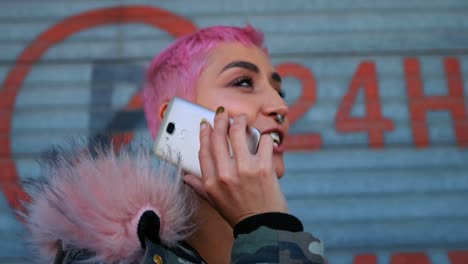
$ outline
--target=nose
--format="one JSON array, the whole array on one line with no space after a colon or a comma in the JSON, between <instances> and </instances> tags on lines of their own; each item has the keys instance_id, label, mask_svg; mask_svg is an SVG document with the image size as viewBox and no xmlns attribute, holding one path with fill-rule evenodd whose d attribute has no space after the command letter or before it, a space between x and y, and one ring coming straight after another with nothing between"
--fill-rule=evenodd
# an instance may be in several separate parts
<instances>
[{"instance_id":1,"label":"nose","mask_svg":"<svg viewBox=\"0 0 468 264\"><path fill-rule=\"evenodd\" d=\"M284 100L274 88L270 88L269 91L268 96L265 96L264 104L263 106L263 110L264 114L272 117L281 124L285 121L283 119L280 123L278 119L282 119L276 115L278 114L284 118L287 116L289 110L288 106Z\"/></svg>"}]
</instances>

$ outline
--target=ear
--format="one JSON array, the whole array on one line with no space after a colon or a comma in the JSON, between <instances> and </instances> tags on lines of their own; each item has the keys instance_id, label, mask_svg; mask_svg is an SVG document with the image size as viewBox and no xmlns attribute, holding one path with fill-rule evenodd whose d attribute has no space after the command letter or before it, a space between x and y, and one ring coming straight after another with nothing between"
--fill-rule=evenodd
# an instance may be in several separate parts
<instances>
[{"instance_id":1,"label":"ear","mask_svg":"<svg viewBox=\"0 0 468 264\"><path fill-rule=\"evenodd\" d=\"M163 103L162 103L159 109L159 116L161 120L163 119L165 112L167 108L169 102L167 101Z\"/></svg>"}]
</instances>

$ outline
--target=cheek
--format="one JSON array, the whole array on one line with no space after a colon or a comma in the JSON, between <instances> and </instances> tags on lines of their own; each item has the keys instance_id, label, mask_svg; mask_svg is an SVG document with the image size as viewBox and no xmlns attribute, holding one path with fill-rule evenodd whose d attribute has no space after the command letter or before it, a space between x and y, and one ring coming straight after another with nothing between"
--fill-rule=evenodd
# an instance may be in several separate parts
<instances>
[{"instance_id":1,"label":"cheek","mask_svg":"<svg viewBox=\"0 0 468 264\"><path fill-rule=\"evenodd\" d=\"M248 119L248 123L251 125L255 125L257 120L258 114L260 111L259 104L252 98L243 94L239 95L240 94L236 94L230 96L223 101L222 100L223 105L227 110L230 116L233 117L240 115L246 115Z\"/></svg>"},{"instance_id":2,"label":"cheek","mask_svg":"<svg viewBox=\"0 0 468 264\"><path fill-rule=\"evenodd\" d=\"M253 123L255 121L256 117L256 110L254 106L246 101L247 100L232 100L232 99L228 101L225 101L225 108L227 109L229 113L232 117L237 116L242 114L247 115L249 122L249 123Z\"/></svg>"},{"instance_id":3,"label":"cheek","mask_svg":"<svg viewBox=\"0 0 468 264\"><path fill-rule=\"evenodd\" d=\"M242 114L247 115L249 124L254 124L256 120L257 114L257 110L255 102L251 102L247 99L243 98L238 98L238 96L218 94L219 95L212 95L201 98L196 100L196 104L197 103L214 111L220 106L224 107L231 117L234 117Z\"/></svg>"},{"instance_id":4,"label":"cheek","mask_svg":"<svg viewBox=\"0 0 468 264\"><path fill-rule=\"evenodd\" d=\"M214 111L220 106L218 102L222 102L222 99L215 93L214 92L212 93L204 92L206 93L197 94L196 98L195 99L195 103L205 107Z\"/></svg>"}]
</instances>

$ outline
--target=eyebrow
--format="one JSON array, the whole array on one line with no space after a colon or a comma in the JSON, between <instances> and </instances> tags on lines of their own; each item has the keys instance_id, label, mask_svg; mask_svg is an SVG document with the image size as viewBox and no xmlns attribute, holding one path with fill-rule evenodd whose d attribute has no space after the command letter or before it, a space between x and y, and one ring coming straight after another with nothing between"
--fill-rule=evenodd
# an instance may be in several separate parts
<instances>
[{"instance_id":1,"label":"eyebrow","mask_svg":"<svg viewBox=\"0 0 468 264\"><path fill-rule=\"evenodd\" d=\"M254 64L246 61L235 61L231 62L222 68L221 72L223 72L231 68L239 67L242 68L246 69L253 72L258 73L260 72L259 68Z\"/></svg>"},{"instance_id":2,"label":"eyebrow","mask_svg":"<svg viewBox=\"0 0 468 264\"><path fill-rule=\"evenodd\" d=\"M246 69L255 73L259 73L260 71L258 67L254 64L250 62L244 61L235 61L231 62L222 68L221 73L231 68L233 68L237 67ZM273 72L271 75L272 80L273 80L280 83L282 82L282 79L278 72Z\"/></svg>"}]
</instances>

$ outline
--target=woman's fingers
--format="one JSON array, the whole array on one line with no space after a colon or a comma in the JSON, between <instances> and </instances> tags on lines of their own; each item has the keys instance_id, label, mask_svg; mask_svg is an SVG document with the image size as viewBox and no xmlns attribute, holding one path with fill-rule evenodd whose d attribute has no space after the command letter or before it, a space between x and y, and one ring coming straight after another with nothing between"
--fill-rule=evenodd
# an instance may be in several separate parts
<instances>
[{"instance_id":1,"label":"woman's fingers","mask_svg":"<svg viewBox=\"0 0 468 264\"><path fill-rule=\"evenodd\" d=\"M221 172L227 173L230 168L231 164L230 163L231 161L229 151L228 139L227 135L229 126L229 119L228 115L224 109L224 107L219 107L216 112L216 115L214 121L214 127L211 136L211 146L213 157L216 161L217 166L216 168L218 173Z\"/></svg>"},{"instance_id":2,"label":"woman's fingers","mask_svg":"<svg viewBox=\"0 0 468 264\"><path fill-rule=\"evenodd\" d=\"M247 116L241 115L234 118L232 123L229 129L229 135L235 161L239 164L246 164L252 157L249 151L247 143L247 133L246 135L247 127Z\"/></svg>"},{"instance_id":3,"label":"woman's fingers","mask_svg":"<svg viewBox=\"0 0 468 264\"><path fill-rule=\"evenodd\" d=\"M264 212L287 212L285 200L276 177L273 164L273 140L269 134L261 136L257 155L252 155L249 151L247 143L247 117L243 115L235 117L230 125L228 114L221 109L217 111L213 128L207 123L201 124L200 139L200 150L199 155L202 172L202 179L189 175L183 180L189 185L203 198L210 202L215 209L220 213L227 222L233 226L245 217ZM234 159L230 155L228 139L231 143Z\"/></svg>"},{"instance_id":4,"label":"woman's fingers","mask_svg":"<svg viewBox=\"0 0 468 264\"><path fill-rule=\"evenodd\" d=\"M274 172L273 165L273 141L272 137L268 134L263 134L260 138L259 146L258 148L257 155L258 163L259 167L273 172L274 177L275 175L275 179L276 181L276 176Z\"/></svg>"},{"instance_id":5,"label":"woman's fingers","mask_svg":"<svg viewBox=\"0 0 468 264\"><path fill-rule=\"evenodd\" d=\"M229 151L228 138L227 133L229 125L228 116L223 107L219 107L216 112L213 129L206 120L200 124L200 146L199 157L202 176L202 180L205 185L205 192L208 185L208 188L215 187L216 180L222 172L224 177L229 176L230 170L232 166Z\"/></svg>"},{"instance_id":6,"label":"woman's fingers","mask_svg":"<svg viewBox=\"0 0 468 264\"><path fill-rule=\"evenodd\" d=\"M202 173L201 178L203 182L208 181L217 175L214 174L216 173L215 166L213 158L211 151L211 141L210 136L211 138L212 129L210 125L207 121L203 120L200 125L200 147L198 155L200 164L201 172Z\"/></svg>"}]
</instances>

